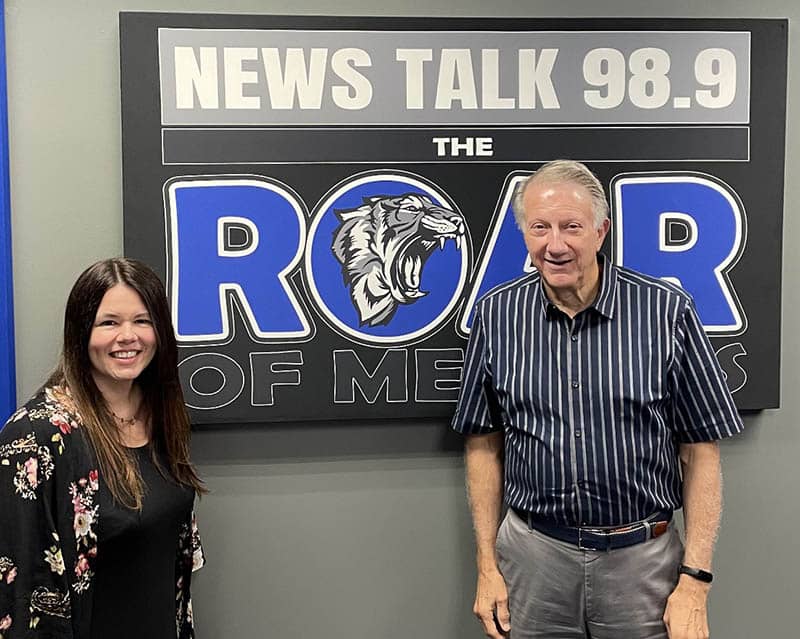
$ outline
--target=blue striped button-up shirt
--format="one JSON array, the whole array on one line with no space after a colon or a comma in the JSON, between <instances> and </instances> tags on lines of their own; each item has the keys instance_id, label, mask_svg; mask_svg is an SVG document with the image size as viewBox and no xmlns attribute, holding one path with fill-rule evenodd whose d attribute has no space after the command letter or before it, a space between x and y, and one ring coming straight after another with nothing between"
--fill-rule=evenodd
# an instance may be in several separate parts
<instances>
[{"instance_id":1,"label":"blue striped button-up shirt","mask_svg":"<svg viewBox=\"0 0 800 639\"><path fill-rule=\"evenodd\" d=\"M594 303L571 319L548 301L538 271L495 288L477 302L465 363L461 394L453 423L454 430L470 435L505 430L505 500L509 506L535 513L562 525L622 525L646 518L657 511L678 509L682 504L678 456L679 444L714 440L736 434L743 428L722 372L688 294L673 285L611 264L602 255L599 292Z\"/></svg>"}]
</instances>

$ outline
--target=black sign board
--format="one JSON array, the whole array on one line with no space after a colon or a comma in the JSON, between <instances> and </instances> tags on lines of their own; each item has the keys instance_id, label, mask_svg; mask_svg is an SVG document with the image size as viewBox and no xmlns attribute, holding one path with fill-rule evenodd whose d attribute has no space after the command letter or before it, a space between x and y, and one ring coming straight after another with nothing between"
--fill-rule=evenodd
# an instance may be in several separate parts
<instances>
[{"instance_id":1,"label":"black sign board","mask_svg":"<svg viewBox=\"0 0 800 639\"><path fill-rule=\"evenodd\" d=\"M678 283L692 294L740 410L779 406L780 285L787 43L786 20L405 19L122 13L120 17L124 180L125 252L152 264L166 279L181 351L180 373L195 423L446 416L454 410L474 301L491 287L532 269L509 205L514 187L545 161L562 157L585 161L607 187L614 225L604 250L617 263Z\"/></svg>"}]
</instances>

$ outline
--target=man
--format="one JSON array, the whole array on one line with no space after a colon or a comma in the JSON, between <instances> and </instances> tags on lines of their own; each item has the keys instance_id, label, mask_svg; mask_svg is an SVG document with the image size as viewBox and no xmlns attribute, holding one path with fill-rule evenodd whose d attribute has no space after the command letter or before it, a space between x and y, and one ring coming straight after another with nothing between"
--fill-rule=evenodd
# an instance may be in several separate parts
<instances>
[{"instance_id":1,"label":"man","mask_svg":"<svg viewBox=\"0 0 800 639\"><path fill-rule=\"evenodd\" d=\"M514 197L514 212L536 271L492 290L477 303L464 369L462 388L453 428L465 434L467 484L476 537L478 578L474 610L489 637L568 639L707 638L706 601L710 585L712 554L721 512L721 475L717 440L738 433L743 426L689 295L671 284L613 265L599 251L610 225L603 186L583 164L562 160L546 164L521 185ZM685 550L671 520L673 511L684 507ZM502 502L510 508L500 524Z\"/></svg>"}]
</instances>

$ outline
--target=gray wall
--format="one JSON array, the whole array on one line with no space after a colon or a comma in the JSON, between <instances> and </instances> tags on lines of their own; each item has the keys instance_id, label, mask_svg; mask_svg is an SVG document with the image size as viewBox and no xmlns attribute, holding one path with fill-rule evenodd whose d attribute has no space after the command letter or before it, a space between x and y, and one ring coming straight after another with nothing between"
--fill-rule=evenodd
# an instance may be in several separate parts
<instances>
[{"instance_id":1,"label":"gray wall","mask_svg":"<svg viewBox=\"0 0 800 639\"><path fill-rule=\"evenodd\" d=\"M6 0L13 239L16 305L18 393L21 399L33 391L55 360L63 303L74 278L90 261L122 252L120 125L117 14L118 10L157 10L368 15L531 16L791 17L787 142L782 409L746 417L747 434L723 445L726 505L711 603L712 636L725 639L797 638L800 509L797 502L800 485L800 395L795 388L800 375L800 289L798 285L800 224L793 205L800 200L800 130L793 124L800 115L800 90L790 70L799 68L798 0L710 0L706 3L603 0L587 3L564 0L515 1L437 0L418 2L343 0L333 3L322 0L193 0ZM275 426L196 433L193 454L212 492L198 507L210 564L196 579L195 602L200 637L273 637L343 639L474 638L482 636L470 613L474 582L470 525L464 497L459 441L447 434L444 422Z\"/></svg>"}]
</instances>

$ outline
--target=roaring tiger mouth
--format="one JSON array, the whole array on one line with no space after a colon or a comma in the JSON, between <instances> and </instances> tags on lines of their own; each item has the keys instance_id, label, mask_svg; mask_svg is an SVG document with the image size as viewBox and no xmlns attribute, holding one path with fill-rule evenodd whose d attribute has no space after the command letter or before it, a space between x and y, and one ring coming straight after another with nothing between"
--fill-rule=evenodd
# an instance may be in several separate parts
<instances>
[{"instance_id":1,"label":"roaring tiger mouth","mask_svg":"<svg viewBox=\"0 0 800 639\"><path fill-rule=\"evenodd\" d=\"M436 248L444 250L447 242L452 239L457 250L461 250L463 239L465 235L465 228L462 218L442 208L447 215L427 215L420 220L419 233L396 245L394 253L395 259L388 259L386 266L390 266L388 281L392 297L400 303L410 303L428 294L428 292L420 290L423 267Z\"/></svg>"}]
</instances>

